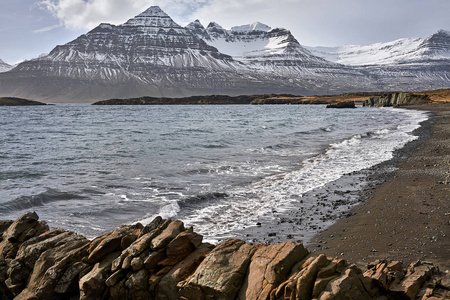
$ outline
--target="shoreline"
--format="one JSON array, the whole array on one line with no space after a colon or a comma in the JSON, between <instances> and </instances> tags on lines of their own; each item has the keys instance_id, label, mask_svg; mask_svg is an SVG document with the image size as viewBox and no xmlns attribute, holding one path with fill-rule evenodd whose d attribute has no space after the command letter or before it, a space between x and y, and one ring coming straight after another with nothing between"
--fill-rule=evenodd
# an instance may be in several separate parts
<instances>
[{"instance_id":1,"label":"shoreline","mask_svg":"<svg viewBox=\"0 0 450 300\"><path fill-rule=\"evenodd\" d=\"M444 135L450 136L450 125L448 118L450 108L449 104L400 107L420 110L429 112L429 118L417 129L413 132L419 138L394 151L394 158L367 169L345 175L339 179L304 194L300 203L307 203L311 201L333 203L334 214L329 215L319 211L314 219L302 219L302 206L287 212L274 212L267 220L262 219L259 226L248 227L234 233L234 237L244 240L249 243L259 243L272 244L291 240L303 243L312 252L345 259L363 265L378 259L389 259L402 261L406 264L416 260L430 260L445 270L450 268L450 254L445 250L450 249L449 237L450 233L450 214L449 185L437 183L446 179L438 177L446 171L437 172L433 179L425 178L419 173L425 164L428 172L430 168L446 168L442 164L434 167L442 159L450 167L449 151L443 150L440 156L431 157L429 153L423 157L427 162L417 166L417 170L410 170L412 161L419 152L430 151L429 141L437 140L435 127L447 119ZM422 194L431 193L439 195L440 203L435 205L432 201L425 200ZM389 199L395 199L395 209L400 209L399 214L388 214L390 203ZM417 213L422 219L408 232L409 223L414 222ZM311 233L305 234L300 232L303 227L311 227ZM414 173L412 178L405 179L401 174L406 173ZM409 182L414 182L414 192L409 191ZM422 198L427 205L422 205ZM446 146L450 142L447 137ZM443 158L447 153L447 161ZM401 189L404 185L407 190Z\"/></svg>"},{"instance_id":2,"label":"shoreline","mask_svg":"<svg viewBox=\"0 0 450 300\"><path fill-rule=\"evenodd\" d=\"M408 263L415 260L430 260L444 270L450 269L450 205L449 177L450 163L450 104L420 105L406 108L429 111L432 115L418 130L419 138L396 151L393 159L377 166L378 171L373 174L379 183L371 184L362 192L359 204L352 208L348 216L338 221L314 237L309 245L310 249L316 248L315 252L346 259L362 264L366 264L377 259L387 259L398 260ZM396 166L396 170L392 172L381 170L388 165Z\"/></svg>"}]
</instances>

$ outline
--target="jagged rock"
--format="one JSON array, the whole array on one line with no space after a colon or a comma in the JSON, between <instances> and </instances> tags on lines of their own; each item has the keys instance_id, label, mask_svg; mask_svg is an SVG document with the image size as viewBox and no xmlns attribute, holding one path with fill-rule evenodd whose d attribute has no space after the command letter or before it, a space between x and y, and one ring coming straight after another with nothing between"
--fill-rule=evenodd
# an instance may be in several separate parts
<instances>
[{"instance_id":1,"label":"jagged rock","mask_svg":"<svg viewBox=\"0 0 450 300\"><path fill-rule=\"evenodd\" d=\"M5 283L8 278L7 273L8 267L7 262L3 259L0 258L0 295L2 295L2 300L4 299L5 300L13 299L13 295Z\"/></svg>"},{"instance_id":2,"label":"jagged rock","mask_svg":"<svg viewBox=\"0 0 450 300\"><path fill-rule=\"evenodd\" d=\"M167 258L159 262L158 265L163 266L172 266L176 264L187 256L195 250L202 242L203 237L193 232L192 228L178 234L167 246L166 248L166 254Z\"/></svg>"},{"instance_id":3,"label":"jagged rock","mask_svg":"<svg viewBox=\"0 0 450 300\"><path fill-rule=\"evenodd\" d=\"M86 246L89 241L84 237L73 234L61 240L52 248L47 250L40 255L34 266L26 287L15 299L49 299L54 298L54 289L65 272L71 265L81 260L86 254Z\"/></svg>"},{"instance_id":4,"label":"jagged rock","mask_svg":"<svg viewBox=\"0 0 450 300\"><path fill-rule=\"evenodd\" d=\"M185 299L272 299L374 299L378 300L397 299L446 299L450 294L450 275L443 276L436 267L429 263L415 262L405 270L400 262L379 260L368 265L368 270L364 273L354 265L349 266L345 260L311 255L300 243L288 242L272 245L250 245L238 240L228 240L216 246L201 243L202 237L194 232L192 228L185 230L182 222L157 218L149 225L122 226L90 242L84 237L59 229L41 232L46 226L46 222L38 222L36 216L30 215L35 226L26 226L26 216L14 222L3 232L16 236L11 243L6 237L2 242L4 252L0 253L0 294L2 300L43 299L162 299L166 300ZM14 257L4 258L5 253Z\"/></svg>"},{"instance_id":5,"label":"jagged rock","mask_svg":"<svg viewBox=\"0 0 450 300\"><path fill-rule=\"evenodd\" d=\"M166 258L166 253L165 249L161 249L156 251L150 253L150 254L146 259L144 262L145 267L149 270L154 270L159 262Z\"/></svg>"},{"instance_id":6,"label":"jagged rock","mask_svg":"<svg viewBox=\"0 0 450 300\"><path fill-rule=\"evenodd\" d=\"M131 290L142 290L147 289L148 279L148 274L146 270L145 269L141 269L141 270L131 274L129 278L127 279L125 283L127 287Z\"/></svg>"},{"instance_id":7,"label":"jagged rock","mask_svg":"<svg viewBox=\"0 0 450 300\"><path fill-rule=\"evenodd\" d=\"M319 270L329 264L329 260L327 259L325 255L320 255L312 261L307 267L300 271L297 282L296 289L296 297L301 300L306 299L310 299L312 295L314 288L314 284L316 280Z\"/></svg>"},{"instance_id":8,"label":"jagged rock","mask_svg":"<svg viewBox=\"0 0 450 300\"><path fill-rule=\"evenodd\" d=\"M271 291L276 288L279 284L285 281L290 272L293 265L298 261L302 260L309 253L301 244L289 241L285 243L267 246L261 246L253 255L243 284L238 295L240 299L267 299L269 296Z\"/></svg>"},{"instance_id":9,"label":"jagged rock","mask_svg":"<svg viewBox=\"0 0 450 300\"><path fill-rule=\"evenodd\" d=\"M0 245L0 253L1 257L6 258L13 258L15 257L21 243L27 240L48 230L48 225L44 222L38 222L39 218L35 212L29 213L23 215L16 220L4 231L2 235L3 239Z\"/></svg>"},{"instance_id":10,"label":"jagged rock","mask_svg":"<svg viewBox=\"0 0 450 300\"><path fill-rule=\"evenodd\" d=\"M72 265L66 270L56 286L54 292L60 294L64 294L74 290L78 288L78 278L80 274L89 269L90 270L91 265L85 262L77 262Z\"/></svg>"},{"instance_id":11,"label":"jagged rock","mask_svg":"<svg viewBox=\"0 0 450 300\"><path fill-rule=\"evenodd\" d=\"M144 266L143 255L142 255L138 257L134 257L131 261L131 263L130 265L133 271L137 271L143 268Z\"/></svg>"},{"instance_id":12,"label":"jagged rock","mask_svg":"<svg viewBox=\"0 0 450 300\"><path fill-rule=\"evenodd\" d=\"M203 261L196 270L185 282L181 287L181 296L190 299L200 299L200 297L220 297L220 299L234 299L238 292L244 279L245 273L250 262L252 256L259 246L251 246L240 240L228 240L223 243L218 245Z\"/></svg>"},{"instance_id":13,"label":"jagged rock","mask_svg":"<svg viewBox=\"0 0 450 300\"><path fill-rule=\"evenodd\" d=\"M151 241L151 249L153 250L157 250L162 248L168 245L180 232L184 231L184 226L183 222L176 220L175 221L171 221L165 229L157 236Z\"/></svg>"},{"instance_id":14,"label":"jagged rock","mask_svg":"<svg viewBox=\"0 0 450 300\"><path fill-rule=\"evenodd\" d=\"M0 220L0 243L3 239L3 233L11 226L14 221L10 220Z\"/></svg>"},{"instance_id":15,"label":"jagged rock","mask_svg":"<svg viewBox=\"0 0 450 300\"><path fill-rule=\"evenodd\" d=\"M176 300L180 299L179 289L176 285L184 280L193 273L200 263L203 261L207 254L211 252L214 248L214 246L210 244L206 243L199 246L194 252L189 255L179 263L173 267L169 273L160 279L159 286L158 294L160 298L164 299L165 297L171 300Z\"/></svg>"},{"instance_id":16,"label":"jagged rock","mask_svg":"<svg viewBox=\"0 0 450 300\"><path fill-rule=\"evenodd\" d=\"M161 229L157 228L146 234L143 235L131 244L127 249L123 250L119 257L112 263L112 269L113 273L122 267L123 269L125 259L129 260L129 264L131 267L131 262L132 258L141 254L145 250L150 248L150 244L154 237L155 237L161 233ZM128 263L125 264L128 266Z\"/></svg>"},{"instance_id":17,"label":"jagged rock","mask_svg":"<svg viewBox=\"0 0 450 300\"><path fill-rule=\"evenodd\" d=\"M331 281L327 286L324 292L321 293L318 299L321 300L329 300L333 299L338 300L343 299L341 300L347 299L345 300L373 299L366 291L363 284L357 274L353 269L347 269L344 273L344 275L337 278Z\"/></svg>"},{"instance_id":18,"label":"jagged rock","mask_svg":"<svg viewBox=\"0 0 450 300\"><path fill-rule=\"evenodd\" d=\"M403 280L391 289L390 290L392 295L399 295L404 294L411 299L415 299L419 292L424 282L428 280L432 275L438 272L438 270L436 267L429 263L417 261L410 264L408 271Z\"/></svg>"},{"instance_id":19,"label":"jagged rock","mask_svg":"<svg viewBox=\"0 0 450 300\"><path fill-rule=\"evenodd\" d=\"M3 237L5 241L6 240L10 242L15 242L19 241L24 232L26 232L32 228L37 224L39 218L37 214L35 212L31 213L27 213L21 216L11 224L7 230L3 233Z\"/></svg>"},{"instance_id":20,"label":"jagged rock","mask_svg":"<svg viewBox=\"0 0 450 300\"><path fill-rule=\"evenodd\" d=\"M116 250L124 250L119 248L121 247L123 238L127 237L132 232L139 231L144 227L140 224L135 225L124 225L115 230L114 230L104 237L99 243L95 243L96 247L90 250L90 254L87 260L92 263L97 261L104 256L113 252ZM139 235L134 233L133 235Z\"/></svg>"},{"instance_id":21,"label":"jagged rock","mask_svg":"<svg viewBox=\"0 0 450 300\"><path fill-rule=\"evenodd\" d=\"M80 296L80 300L96 299L100 299L106 292L106 280L110 277L111 269L111 265L114 259L116 259L120 254L120 252L116 252L108 255L99 262L95 264L91 271L81 278L79 282Z\"/></svg>"},{"instance_id":22,"label":"jagged rock","mask_svg":"<svg viewBox=\"0 0 450 300\"><path fill-rule=\"evenodd\" d=\"M378 260L368 265L368 270L364 274L365 277L369 277L378 281L378 283L382 285L384 289L389 290L391 287L396 285L404 278L405 274L402 263L397 261L389 262L385 260Z\"/></svg>"},{"instance_id":23,"label":"jagged rock","mask_svg":"<svg viewBox=\"0 0 450 300\"><path fill-rule=\"evenodd\" d=\"M106 286L110 287L114 286L126 276L126 271L122 269L120 269L111 275L105 282Z\"/></svg>"}]
</instances>

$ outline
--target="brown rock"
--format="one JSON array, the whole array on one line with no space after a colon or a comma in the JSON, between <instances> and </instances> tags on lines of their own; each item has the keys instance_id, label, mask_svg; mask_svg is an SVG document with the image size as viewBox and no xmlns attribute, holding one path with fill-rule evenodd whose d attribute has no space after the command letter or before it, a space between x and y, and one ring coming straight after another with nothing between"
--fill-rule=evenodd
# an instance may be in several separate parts
<instances>
[{"instance_id":1,"label":"brown rock","mask_svg":"<svg viewBox=\"0 0 450 300\"><path fill-rule=\"evenodd\" d=\"M110 276L110 272L112 261L117 258L120 254L120 252L116 252L108 255L100 262L96 263L91 271L81 278L79 282L80 296L80 300L93 299L100 299L105 294L106 288L106 281Z\"/></svg>"},{"instance_id":2,"label":"brown rock","mask_svg":"<svg viewBox=\"0 0 450 300\"><path fill-rule=\"evenodd\" d=\"M199 246L196 250L175 266L171 269L169 273L160 279L159 287L158 292L158 297L162 299L178 300L180 297L179 289L177 286L179 282L181 282L191 275L206 256L206 255L214 249L213 245L206 243Z\"/></svg>"},{"instance_id":3,"label":"brown rock","mask_svg":"<svg viewBox=\"0 0 450 300\"><path fill-rule=\"evenodd\" d=\"M312 295L312 299L314 299L318 298L320 294L324 291L327 286L329 282L338 277L338 276L336 273L335 275L330 277L324 278L323 277L321 278L318 277L314 284Z\"/></svg>"},{"instance_id":4,"label":"brown rock","mask_svg":"<svg viewBox=\"0 0 450 300\"><path fill-rule=\"evenodd\" d=\"M36 213L28 213L21 216L16 220L3 232L2 236L2 240L0 243L0 258L9 259L14 259L19 249L21 243L30 238L49 229L45 222L38 223L38 217Z\"/></svg>"},{"instance_id":5,"label":"brown rock","mask_svg":"<svg viewBox=\"0 0 450 300\"><path fill-rule=\"evenodd\" d=\"M3 239L3 233L12 225L14 221L10 220L0 220L0 243Z\"/></svg>"},{"instance_id":6,"label":"brown rock","mask_svg":"<svg viewBox=\"0 0 450 300\"><path fill-rule=\"evenodd\" d=\"M296 299L302 300L305 299L311 299L312 294L314 289L314 286L319 270L329 264L329 261L326 256L322 254L317 257L304 269L300 271L296 286Z\"/></svg>"},{"instance_id":7,"label":"brown rock","mask_svg":"<svg viewBox=\"0 0 450 300\"><path fill-rule=\"evenodd\" d=\"M151 241L151 249L153 250L157 250L166 247L180 232L184 231L184 226L183 222L176 220L175 221L171 221L165 229L157 236Z\"/></svg>"},{"instance_id":8,"label":"brown rock","mask_svg":"<svg viewBox=\"0 0 450 300\"><path fill-rule=\"evenodd\" d=\"M51 299L55 298L54 289L67 269L76 262L80 261L82 257L86 255L87 245L89 241L85 238L76 234L72 234L56 243L54 247L47 250L40 255L34 266L26 287L15 299Z\"/></svg>"},{"instance_id":9,"label":"brown rock","mask_svg":"<svg viewBox=\"0 0 450 300\"><path fill-rule=\"evenodd\" d=\"M144 264L147 270L153 271L156 269L158 262L159 262L165 258L166 258L166 253L165 249L161 249L151 253L146 259L144 262Z\"/></svg>"},{"instance_id":10,"label":"brown rock","mask_svg":"<svg viewBox=\"0 0 450 300\"><path fill-rule=\"evenodd\" d=\"M133 271L137 271L143 268L144 266L144 262L142 257L134 257L131 261L131 267Z\"/></svg>"},{"instance_id":11,"label":"brown rock","mask_svg":"<svg viewBox=\"0 0 450 300\"><path fill-rule=\"evenodd\" d=\"M286 280L295 262L299 261L310 253L301 244L290 241L289 242L266 246L260 246L256 251L252 257L245 280L239 293L239 299L267 299L273 289Z\"/></svg>"},{"instance_id":12,"label":"brown rock","mask_svg":"<svg viewBox=\"0 0 450 300\"><path fill-rule=\"evenodd\" d=\"M3 233L3 239L8 241L11 242L18 242L23 233L26 232L36 226L38 222L39 217L38 216L35 212L31 213L27 213L21 216L11 224L7 230Z\"/></svg>"},{"instance_id":13,"label":"brown rock","mask_svg":"<svg viewBox=\"0 0 450 300\"><path fill-rule=\"evenodd\" d=\"M140 224L138 225L124 225L114 230L104 237L99 243L95 242L95 248L91 250L90 254L87 260L92 263L96 262L106 255L118 250L124 250L121 249L122 239L131 233L142 229L142 225Z\"/></svg>"},{"instance_id":14,"label":"brown rock","mask_svg":"<svg viewBox=\"0 0 450 300\"><path fill-rule=\"evenodd\" d=\"M129 257L129 263L125 264L131 266L131 262L132 258L137 256L146 250L150 248L151 241L155 237L161 233L161 229L157 228L152 231L144 235L143 235L130 245L129 247L122 251L121 255L113 262L112 267L112 271L114 272L121 268L126 258Z\"/></svg>"},{"instance_id":15,"label":"brown rock","mask_svg":"<svg viewBox=\"0 0 450 300\"><path fill-rule=\"evenodd\" d=\"M139 238L144 235L156 229L162 227L160 226L164 223L164 219L163 219L159 216L158 216L154 219L147 225L142 229L139 236L137 237Z\"/></svg>"},{"instance_id":16,"label":"brown rock","mask_svg":"<svg viewBox=\"0 0 450 300\"><path fill-rule=\"evenodd\" d=\"M327 286L326 290L321 293L318 299L321 300L327 300L334 299L338 300L343 299L353 300L366 299L373 299L365 290L363 285L355 271L351 269L347 269L344 274L337 278L331 281Z\"/></svg>"},{"instance_id":17,"label":"brown rock","mask_svg":"<svg viewBox=\"0 0 450 300\"><path fill-rule=\"evenodd\" d=\"M121 300L130 299L131 297L129 290L125 285L126 278L124 278L118 283L110 287L109 291L109 295L112 300ZM148 299L153 299L151 298L150 298Z\"/></svg>"},{"instance_id":18,"label":"brown rock","mask_svg":"<svg viewBox=\"0 0 450 300\"><path fill-rule=\"evenodd\" d=\"M126 280L125 285L131 290L142 290L147 289L148 283L148 274L146 270L142 269L138 271L131 274L129 278Z\"/></svg>"},{"instance_id":19,"label":"brown rock","mask_svg":"<svg viewBox=\"0 0 450 300\"><path fill-rule=\"evenodd\" d=\"M400 295L403 293L411 299L414 299L418 294L424 282L428 280L432 275L437 273L438 269L434 266L432 264L418 261L413 263L408 267L408 271L404 279L390 290L393 295Z\"/></svg>"},{"instance_id":20,"label":"brown rock","mask_svg":"<svg viewBox=\"0 0 450 300\"><path fill-rule=\"evenodd\" d=\"M190 299L199 299L199 290L207 297L220 297L220 299L234 299L240 289L244 279L245 273L250 262L251 257L258 246L251 246L240 240L227 240L215 248L203 261L196 270L181 286L181 296Z\"/></svg>"},{"instance_id":21,"label":"brown rock","mask_svg":"<svg viewBox=\"0 0 450 300\"><path fill-rule=\"evenodd\" d=\"M144 228L142 224L138 223L136 225L135 223L135 228L133 229L124 236L121 241L121 249L125 249L129 247L133 242L137 240L137 239L141 234L141 233Z\"/></svg>"},{"instance_id":22,"label":"brown rock","mask_svg":"<svg viewBox=\"0 0 450 300\"><path fill-rule=\"evenodd\" d=\"M76 262L72 265L66 270L54 289L55 293L64 294L78 289L79 274L91 268L92 267L88 263L79 261L80 262Z\"/></svg>"}]
</instances>

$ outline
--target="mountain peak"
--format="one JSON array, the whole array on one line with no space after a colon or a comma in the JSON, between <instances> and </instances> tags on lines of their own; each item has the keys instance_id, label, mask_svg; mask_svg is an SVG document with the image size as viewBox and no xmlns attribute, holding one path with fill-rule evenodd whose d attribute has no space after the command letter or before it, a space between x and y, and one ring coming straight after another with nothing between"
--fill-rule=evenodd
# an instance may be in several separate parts
<instances>
[{"instance_id":1,"label":"mountain peak","mask_svg":"<svg viewBox=\"0 0 450 300\"><path fill-rule=\"evenodd\" d=\"M204 30L205 28L201 22L197 19L195 21L191 22L187 25L186 24L186 28L191 29L202 29Z\"/></svg>"},{"instance_id":2,"label":"mountain peak","mask_svg":"<svg viewBox=\"0 0 450 300\"><path fill-rule=\"evenodd\" d=\"M170 17L158 6L152 6L137 16L140 17Z\"/></svg>"},{"instance_id":3,"label":"mountain peak","mask_svg":"<svg viewBox=\"0 0 450 300\"><path fill-rule=\"evenodd\" d=\"M246 25L236 26L232 27L231 30L233 32L240 32L244 33L248 32L257 31L267 32L271 30L271 26L270 28L269 26L259 22L254 22L256 23Z\"/></svg>"},{"instance_id":4,"label":"mountain peak","mask_svg":"<svg viewBox=\"0 0 450 300\"><path fill-rule=\"evenodd\" d=\"M437 31L434 35L445 35L450 36L450 31L445 30L441 29Z\"/></svg>"},{"instance_id":5,"label":"mountain peak","mask_svg":"<svg viewBox=\"0 0 450 300\"><path fill-rule=\"evenodd\" d=\"M167 27L165 28L179 27L179 25L174 22L159 6L152 6L135 17L127 21L124 25L132 26L155 27Z\"/></svg>"},{"instance_id":6,"label":"mountain peak","mask_svg":"<svg viewBox=\"0 0 450 300\"><path fill-rule=\"evenodd\" d=\"M206 29L205 28L198 19L188 24L185 28L189 30L194 34L203 39L209 40L210 38L210 37Z\"/></svg>"}]
</instances>

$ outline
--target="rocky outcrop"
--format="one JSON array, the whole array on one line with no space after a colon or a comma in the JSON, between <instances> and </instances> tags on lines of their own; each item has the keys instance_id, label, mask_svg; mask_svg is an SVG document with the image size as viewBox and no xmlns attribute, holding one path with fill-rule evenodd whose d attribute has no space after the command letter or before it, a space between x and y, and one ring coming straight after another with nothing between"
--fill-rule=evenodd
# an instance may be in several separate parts
<instances>
[{"instance_id":1,"label":"rocky outcrop","mask_svg":"<svg viewBox=\"0 0 450 300\"><path fill-rule=\"evenodd\" d=\"M240 240L228 240L216 246L202 242L202 237L179 221L157 217L148 225L124 225L91 241L75 233L59 229L49 229L45 222L39 221L36 213L28 213L14 221L0 221L0 299L185 299L238 299L242 300L265 299L431 299L448 299L450 295L450 277L439 272L437 266L424 262L414 262L406 268L399 262L379 261L369 264L366 273L342 259L310 254L300 243L290 241L273 245L261 244L250 245Z\"/></svg>"},{"instance_id":2,"label":"rocky outcrop","mask_svg":"<svg viewBox=\"0 0 450 300\"><path fill-rule=\"evenodd\" d=\"M345 102L340 102L328 104L326 107L327 108L356 108L355 103L354 101L343 101Z\"/></svg>"},{"instance_id":3,"label":"rocky outcrop","mask_svg":"<svg viewBox=\"0 0 450 300\"><path fill-rule=\"evenodd\" d=\"M432 102L427 95L415 95L410 93L402 92L398 92L396 93L392 93L383 95L379 97L372 97L365 101L364 100L363 106L376 107L402 106L422 104Z\"/></svg>"}]
</instances>

